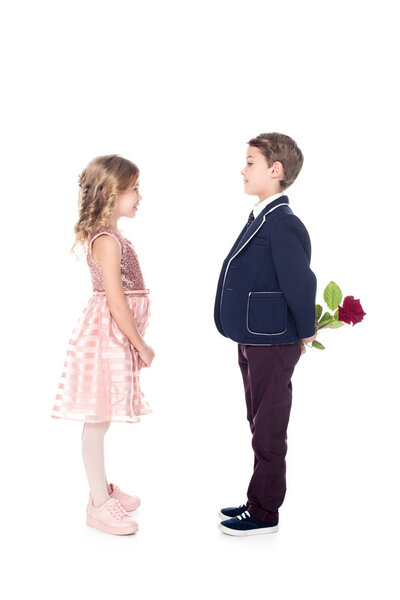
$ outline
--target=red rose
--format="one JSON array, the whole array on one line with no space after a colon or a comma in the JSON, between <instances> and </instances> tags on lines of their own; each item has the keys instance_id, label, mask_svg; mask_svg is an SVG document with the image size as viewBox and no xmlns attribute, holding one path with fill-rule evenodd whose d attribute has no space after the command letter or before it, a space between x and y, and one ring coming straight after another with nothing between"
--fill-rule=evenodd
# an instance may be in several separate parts
<instances>
[{"instance_id":1,"label":"red rose","mask_svg":"<svg viewBox=\"0 0 400 600\"><path fill-rule=\"evenodd\" d=\"M363 320L363 318L367 313L364 312L359 299L354 299L354 296L346 296L343 301L343 307L341 306L338 307L339 313L339 320L344 322L348 324L353 323L353 325Z\"/></svg>"}]
</instances>

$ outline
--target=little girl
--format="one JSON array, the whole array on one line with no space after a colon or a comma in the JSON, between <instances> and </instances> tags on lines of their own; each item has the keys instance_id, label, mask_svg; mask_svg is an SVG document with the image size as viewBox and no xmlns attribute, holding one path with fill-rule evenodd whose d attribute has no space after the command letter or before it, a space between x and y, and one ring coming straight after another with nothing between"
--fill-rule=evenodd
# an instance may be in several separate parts
<instances>
[{"instance_id":1,"label":"little girl","mask_svg":"<svg viewBox=\"0 0 400 600\"><path fill-rule=\"evenodd\" d=\"M134 247L116 228L120 217L134 218L141 199L139 191L139 169L134 163L117 155L107 155L94 158L79 176L79 218L74 228L76 238L71 252L78 243L87 248L86 259L90 270L93 292L72 334L51 417L84 421L82 436L82 453L90 490L87 508L87 524L108 533L121 535L136 533L138 525L127 512L135 510L140 504L139 498L122 492L118 486L107 482L104 464L104 436L112 421L134 423L140 420L139 416L151 412L140 388L139 368L151 366L155 353L143 338L148 322L150 301Z\"/></svg>"}]
</instances>

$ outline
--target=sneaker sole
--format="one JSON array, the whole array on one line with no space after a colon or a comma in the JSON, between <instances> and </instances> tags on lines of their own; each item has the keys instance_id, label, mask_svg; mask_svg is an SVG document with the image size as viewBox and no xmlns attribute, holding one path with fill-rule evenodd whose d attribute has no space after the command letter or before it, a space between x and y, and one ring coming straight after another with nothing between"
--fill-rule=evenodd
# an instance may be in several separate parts
<instances>
[{"instance_id":1,"label":"sneaker sole","mask_svg":"<svg viewBox=\"0 0 400 600\"><path fill-rule=\"evenodd\" d=\"M254 529L246 530L236 530L226 527L221 523L218 527L220 531L226 534L234 536L246 536L262 534L273 533L278 531L279 527L278 525L265 528Z\"/></svg>"},{"instance_id":2,"label":"sneaker sole","mask_svg":"<svg viewBox=\"0 0 400 600\"><path fill-rule=\"evenodd\" d=\"M136 533L138 530L138 525L130 525L123 528L115 528L105 525L105 524L89 515L87 515L86 524L91 527L95 528L107 533L117 535L128 535Z\"/></svg>"}]
</instances>

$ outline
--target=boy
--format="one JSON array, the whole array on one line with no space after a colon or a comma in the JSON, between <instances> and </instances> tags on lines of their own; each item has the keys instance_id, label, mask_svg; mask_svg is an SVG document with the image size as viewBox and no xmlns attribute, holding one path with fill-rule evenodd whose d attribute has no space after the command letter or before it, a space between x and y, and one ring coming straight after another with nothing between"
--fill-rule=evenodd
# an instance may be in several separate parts
<instances>
[{"instance_id":1,"label":"boy","mask_svg":"<svg viewBox=\"0 0 400 600\"><path fill-rule=\"evenodd\" d=\"M250 424L254 454L254 470L247 492L247 504L221 509L219 515L222 520L219 530L231 535L248 535L270 533L278 530L279 510L286 492L286 434L292 399L291 377L295 366L305 349L305 344L316 338L315 319L316 276L310 268L311 242L306 228L289 206L288 196L283 193L297 178L303 163L302 152L290 137L277 133L259 134L248 142L247 163L241 174L244 178L245 193L258 196L259 200L250 214L249 219L225 260L220 274L215 302L214 319L220 333L238 343L238 360L243 379L247 409L247 418Z\"/></svg>"}]
</instances>

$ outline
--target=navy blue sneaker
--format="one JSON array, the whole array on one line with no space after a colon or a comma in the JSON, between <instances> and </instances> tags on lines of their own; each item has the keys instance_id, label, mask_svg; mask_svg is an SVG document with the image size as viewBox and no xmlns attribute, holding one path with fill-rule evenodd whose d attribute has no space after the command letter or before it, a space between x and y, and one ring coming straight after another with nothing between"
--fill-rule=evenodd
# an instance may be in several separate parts
<instances>
[{"instance_id":1,"label":"navy blue sneaker","mask_svg":"<svg viewBox=\"0 0 400 600\"><path fill-rule=\"evenodd\" d=\"M240 515L247 509L247 506L248 505L244 504L238 507L230 507L221 509L218 515L221 520L225 520L236 517Z\"/></svg>"},{"instance_id":2,"label":"navy blue sneaker","mask_svg":"<svg viewBox=\"0 0 400 600\"><path fill-rule=\"evenodd\" d=\"M241 515L222 521L219 525L219 529L225 534L237 536L244 536L268 533L277 532L279 527L278 524L268 524L261 521L250 515L247 509Z\"/></svg>"}]
</instances>

